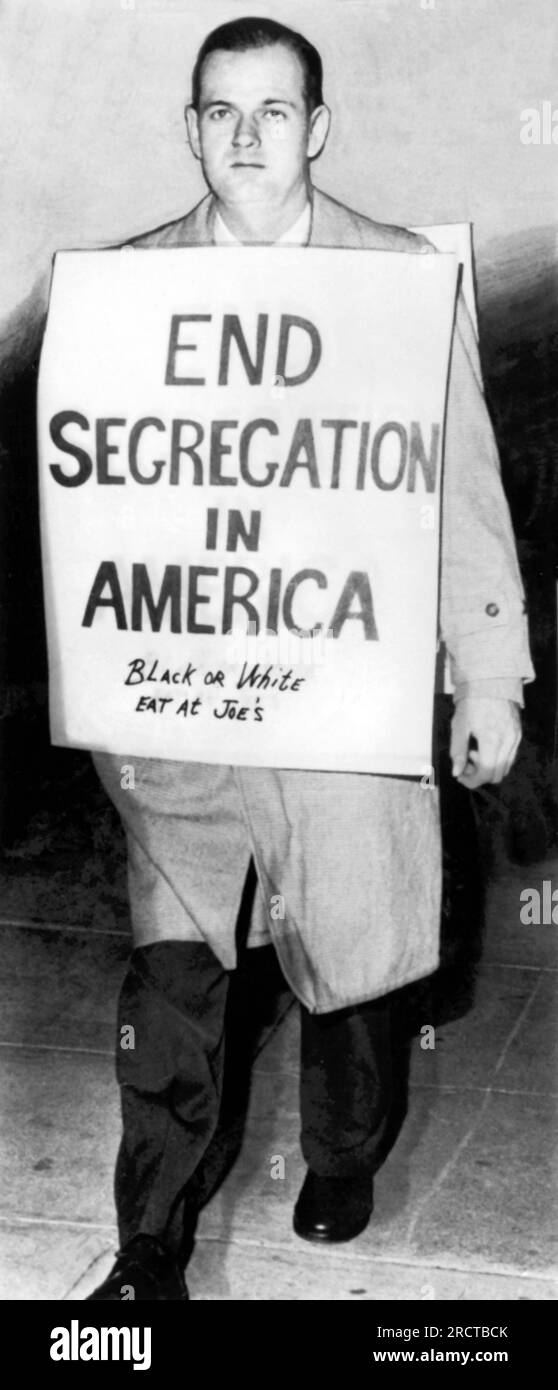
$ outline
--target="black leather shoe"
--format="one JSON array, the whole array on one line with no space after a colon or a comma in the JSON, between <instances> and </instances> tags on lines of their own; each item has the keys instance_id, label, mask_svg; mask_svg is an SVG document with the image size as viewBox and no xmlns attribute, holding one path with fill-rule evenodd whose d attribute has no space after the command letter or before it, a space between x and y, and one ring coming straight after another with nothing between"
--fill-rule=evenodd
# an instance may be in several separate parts
<instances>
[{"instance_id":1,"label":"black leather shoe","mask_svg":"<svg viewBox=\"0 0 558 1390\"><path fill-rule=\"evenodd\" d=\"M115 1264L106 1279L85 1301L185 1301L189 1299L188 1291L175 1257L155 1238L141 1233L132 1239L118 1254Z\"/></svg>"},{"instance_id":2,"label":"black leather shoe","mask_svg":"<svg viewBox=\"0 0 558 1390\"><path fill-rule=\"evenodd\" d=\"M371 1176L321 1177L309 1169L294 1209L293 1226L297 1235L309 1241L334 1243L350 1241L366 1228L373 1210L373 1184Z\"/></svg>"}]
</instances>

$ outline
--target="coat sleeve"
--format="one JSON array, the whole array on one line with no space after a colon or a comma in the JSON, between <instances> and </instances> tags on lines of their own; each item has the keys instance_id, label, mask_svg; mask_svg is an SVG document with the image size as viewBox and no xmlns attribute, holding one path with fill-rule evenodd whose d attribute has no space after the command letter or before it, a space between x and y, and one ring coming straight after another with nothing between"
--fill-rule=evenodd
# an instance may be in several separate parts
<instances>
[{"instance_id":1,"label":"coat sleeve","mask_svg":"<svg viewBox=\"0 0 558 1390\"><path fill-rule=\"evenodd\" d=\"M458 692L465 693L472 683L482 682L483 693L490 694L490 683L494 681L494 693L501 694L504 688L511 690L534 678L529 648L525 600L509 510L502 485L498 452L484 396L481 369L475 335L462 294L458 302L449 375L442 502L440 629L449 656L451 681Z\"/></svg>"}]
</instances>

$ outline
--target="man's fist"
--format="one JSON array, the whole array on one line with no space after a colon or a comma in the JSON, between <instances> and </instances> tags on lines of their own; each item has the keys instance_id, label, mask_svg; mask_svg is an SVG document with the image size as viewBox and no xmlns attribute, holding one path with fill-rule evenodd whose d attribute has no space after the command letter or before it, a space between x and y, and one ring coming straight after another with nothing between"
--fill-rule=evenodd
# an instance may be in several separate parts
<instances>
[{"instance_id":1,"label":"man's fist","mask_svg":"<svg viewBox=\"0 0 558 1390\"><path fill-rule=\"evenodd\" d=\"M452 762L452 773L460 783L469 789L475 789L486 783L500 783L509 772L514 761L521 739L521 723L519 709L513 701L497 698L472 697L464 698L456 704L452 721L450 751ZM477 747L470 750L469 741L472 735L476 741Z\"/></svg>"}]
</instances>

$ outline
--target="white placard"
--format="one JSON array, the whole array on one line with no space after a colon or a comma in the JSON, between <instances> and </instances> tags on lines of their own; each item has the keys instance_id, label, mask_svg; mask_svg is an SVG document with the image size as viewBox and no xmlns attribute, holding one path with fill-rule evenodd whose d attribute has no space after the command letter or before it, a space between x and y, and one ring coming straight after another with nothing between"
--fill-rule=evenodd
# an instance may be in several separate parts
<instances>
[{"instance_id":1,"label":"white placard","mask_svg":"<svg viewBox=\"0 0 558 1390\"><path fill-rule=\"evenodd\" d=\"M419 775L430 765L438 590L439 513L445 395L458 269L457 257L309 248L204 248L70 252L56 256L40 374L39 439L43 560L49 649L51 729L53 743L189 761Z\"/></svg>"}]
</instances>

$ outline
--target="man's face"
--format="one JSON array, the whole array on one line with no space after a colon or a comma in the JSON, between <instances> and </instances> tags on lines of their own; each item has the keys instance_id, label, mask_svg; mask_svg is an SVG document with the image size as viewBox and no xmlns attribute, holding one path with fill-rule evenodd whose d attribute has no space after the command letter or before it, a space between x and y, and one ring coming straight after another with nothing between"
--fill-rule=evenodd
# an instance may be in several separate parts
<instances>
[{"instance_id":1,"label":"man's face","mask_svg":"<svg viewBox=\"0 0 558 1390\"><path fill-rule=\"evenodd\" d=\"M308 160L320 152L327 134L328 112L323 106L310 116L305 102L303 69L297 55L281 44L266 47L240 52L217 51L211 54L203 66L199 110L187 109L188 134L194 154L201 159L206 180L215 195L225 203L241 205L282 203L307 177Z\"/></svg>"}]
</instances>

